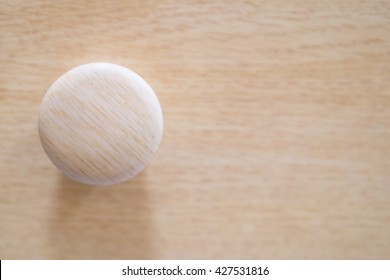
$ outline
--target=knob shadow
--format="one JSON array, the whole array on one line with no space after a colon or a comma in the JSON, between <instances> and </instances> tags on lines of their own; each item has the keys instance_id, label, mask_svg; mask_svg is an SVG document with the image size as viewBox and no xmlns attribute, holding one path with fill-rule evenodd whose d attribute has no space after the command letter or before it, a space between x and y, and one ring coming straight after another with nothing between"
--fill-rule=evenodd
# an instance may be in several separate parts
<instances>
[{"instance_id":1,"label":"knob shadow","mask_svg":"<svg viewBox=\"0 0 390 280\"><path fill-rule=\"evenodd\" d=\"M118 185L100 187L84 185L70 180L62 175L60 176L55 199L56 204L49 223L49 240L53 259L153 259L150 243L151 228L150 219L150 211L148 203L146 172L142 173L132 180Z\"/></svg>"}]
</instances>

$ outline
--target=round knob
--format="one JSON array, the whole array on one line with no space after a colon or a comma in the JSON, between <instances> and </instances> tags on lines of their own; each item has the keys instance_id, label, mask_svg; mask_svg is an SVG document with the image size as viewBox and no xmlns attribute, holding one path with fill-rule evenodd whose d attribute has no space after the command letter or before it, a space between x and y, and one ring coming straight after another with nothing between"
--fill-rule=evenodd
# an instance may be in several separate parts
<instances>
[{"instance_id":1,"label":"round knob","mask_svg":"<svg viewBox=\"0 0 390 280\"><path fill-rule=\"evenodd\" d=\"M98 62L79 66L70 70L57 79L50 87L42 100L39 118L39 133L43 147L51 161L67 176L82 183L94 185L108 185L121 182L130 179L143 170L152 159L157 151L162 137L163 127L162 111L158 100L153 90L139 75L128 69L118 65Z\"/></svg>"}]
</instances>

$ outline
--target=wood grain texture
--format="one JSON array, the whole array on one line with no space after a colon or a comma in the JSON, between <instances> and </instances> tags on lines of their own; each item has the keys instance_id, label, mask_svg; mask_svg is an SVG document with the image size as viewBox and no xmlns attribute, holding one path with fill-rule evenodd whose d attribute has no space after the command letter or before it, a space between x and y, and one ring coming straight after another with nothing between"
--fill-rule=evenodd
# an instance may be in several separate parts
<instances>
[{"instance_id":1,"label":"wood grain texture","mask_svg":"<svg viewBox=\"0 0 390 280\"><path fill-rule=\"evenodd\" d=\"M52 162L67 176L76 181L91 185L110 185L123 182L134 177L146 167L156 154L162 138L163 122L162 111L158 100L152 88L138 75L132 71L119 65L108 63L98 62L78 66L66 72L51 85L44 97L40 107L38 127L42 145Z\"/></svg>"},{"instance_id":2,"label":"wood grain texture","mask_svg":"<svg viewBox=\"0 0 390 280\"><path fill-rule=\"evenodd\" d=\"M344 259L356 258L379 259L390 257L390 2L377 0L248 1L59 1L2 1L0 5L0 58L2 69L0 73L0 179L0 258L189 258ZM94 61L107 61L125 66L139 73L158 94L164 113L164 137L158 154L149 167L132 181L110 188L94 188L78 185L65 179L48 160L39 142L37 120L40 102L49 85L65 71L75 66Z\"/></svg>"}]
</instances>

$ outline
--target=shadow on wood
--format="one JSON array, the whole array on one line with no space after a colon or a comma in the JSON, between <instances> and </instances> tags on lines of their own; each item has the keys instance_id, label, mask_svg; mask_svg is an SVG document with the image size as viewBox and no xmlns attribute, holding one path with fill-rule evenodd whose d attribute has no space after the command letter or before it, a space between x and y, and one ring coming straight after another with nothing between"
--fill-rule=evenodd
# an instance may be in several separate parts
<instances>
[{"instance_id":1,"label":"shadow on wood","mask_svg":"<svg viewBox=\"0 0 390 280\"><path fill-rule=\"evenodd\" d=\"M61 175L57 188L57 194L55 199L56 209L51 217L49 226L50 230L49 234L50 250L54 259L71 259L77 256L81 259L149 259L153 257L149 243L150 231L150 214L146 204L148 199L145 179L146 175L144 171L132 180L118 185L112 186L97 187L84 185L73 181Z\"/></svg>"}]
</instances>

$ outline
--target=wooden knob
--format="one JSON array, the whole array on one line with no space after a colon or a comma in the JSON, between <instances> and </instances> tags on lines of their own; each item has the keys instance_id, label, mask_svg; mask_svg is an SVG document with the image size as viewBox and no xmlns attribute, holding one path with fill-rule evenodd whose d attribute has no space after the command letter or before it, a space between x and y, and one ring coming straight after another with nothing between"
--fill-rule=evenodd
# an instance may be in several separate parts
<instances>
[{"instance_id":1,"label":"wooden knob","mask_svg":"<svg viewBox=\"0 0 390 280\"><path fill-rule=\"evenodd\" d=\"M163 127L162 111L158 100L153 90L139 75L128 69L118 65L107 63L92 63L79 66L70 70L57 79L50 87L42 100L39 118L39 133L43 147L51 161L67 176L82 183L94 185L107 185L121 182L130 179L143 170L152 159L158 149L162 137Z\"/></svg>"}]
</instances>

